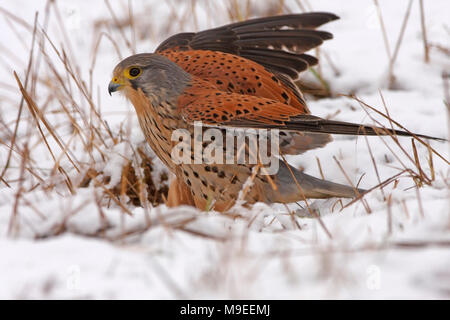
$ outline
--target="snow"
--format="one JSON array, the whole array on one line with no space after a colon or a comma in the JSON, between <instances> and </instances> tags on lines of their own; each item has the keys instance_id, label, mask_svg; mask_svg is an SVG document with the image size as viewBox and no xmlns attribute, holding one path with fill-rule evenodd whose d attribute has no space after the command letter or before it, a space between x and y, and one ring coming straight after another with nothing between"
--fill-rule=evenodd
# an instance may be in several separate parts
<instances>
[{"instance_id":1,"label":"snow","mask_svg":"<svg viewBox=\"0 0 450 320\"><path fill-rule=\"evenodd\" d=\"M433 158L435 181L418 189L408 173L384 188L383 193L378 189L342 210L351 200L330 199L310 201L309 205L321 218L312 218L308 210L294 204L287 207L297 215L294 223L285 206L257 204L250 208L236 206L230 214L202 212L190 207L168 208L164 205L143 208L126 205L131 216L115 203L101 201L103 190L92 183L72 194L63 186L63 177L53 171L54 161L43 143L25 106L23 120L18 129L18 145L5 178L11 187L0 182L0 299L172 299L176 298L339 299L450 299L450 173L448 165L434 153ZM392 118L414 132L448 139L448 112L444 104L443 71L450 71L450 57L432 47L429 64L424 63L418 2L414 2L394 68L396 89L389 89L387 83L388 61L374 1L310 0L313 10L335 12L341 19L321 27L335 35L321 47L340 71L337 76L326 58L321 57L322 72L335 94L330 98L308 100L310 108L315 115L346 121L372 123L372 117L389 127L389 121L341 94L354 94L363 101L384 113L383 98ZM389 138L371 137L367 139L377 166L375 170L365 137L337 137L324 148L287 158L293 165L304 168L307 173L319 177L318 157L326 180L349 184L334 158L338 161L355 185L363 174L359 187L370 188L399 173L405 166L416 171L410 138L398 138L407 155ZM70 155L81 163L96 163L96 168L111 178L108 188L120 181L122 167L129 160L136 161L136 148L145 146L132 106L119 96L109 97L106 89L113 68L120 59L111 43L104 38L99 47L92 80L93 99L113 133L121 132L119 141L106 140L99 148L107 154L104 160L100 152L86 153L81 141L73 141ZM58 48L64 47L78 64L83 78L88 82L95 42L100 31L112 35L123 58L131 53L117 28L98 21L111 21L105 2L98 0L72 2L59 0L57 4L71 40L69 45L57 23L56 13L50 9L49 36ZM4 76L0 81L0 165L4 168L21 96L11 71L16 70L20 79L24 81L32 33L0 12L1 41L0 46L0 67ZM212 17L209 12L227 7L226 2L198 2L195 15L185 17L184 22L176 23L191 7L177 3L178 20L173 17L173 2L132 1L137 25L137 52L151 51L170 33L216 26L228 22L226 15ZM449 48L448 0L424 1L429 42ZM408 1L379 0L389 40L390 50L394 51ZM59 113L51 113L59 108L58 99L45 101L47 88L39 82L34 98L40 107L48 103L45 114L62 139L68 142L73 130ZM17 14L32 27L35 12L39 11L39 23L44 26L46 1L18 1L0 2L0 8ZM26 192L20 193L21 153L27 140L30 151L31 166L45 178L39 187L33 188L39 180L26 170L22 187ZM75 183L80 178L53 139L48 142ZM428 149L416 142L418 157L426 176L431 177ZM120 19L128 15L127 1L113 1L113 8ZM448 142L431 141L430 145L445 158L449 158ZM72 83L73 99L89 115L89 106ZM152 176L157 184L164 165L155 160ZM42 61L38 70L42 81L53 79ZM299 13L296 1L285 1L288 8ZM45 45L52 59L56 59L48 41ZM88 128L78 118L82 131ZM124 28L126 37L131 38L129 30ZM20 194L18 209L13 209ZM73 102L62 99L71 107ZM304 78L313 79L307 72Z\"/></svg>"}]
</instances>

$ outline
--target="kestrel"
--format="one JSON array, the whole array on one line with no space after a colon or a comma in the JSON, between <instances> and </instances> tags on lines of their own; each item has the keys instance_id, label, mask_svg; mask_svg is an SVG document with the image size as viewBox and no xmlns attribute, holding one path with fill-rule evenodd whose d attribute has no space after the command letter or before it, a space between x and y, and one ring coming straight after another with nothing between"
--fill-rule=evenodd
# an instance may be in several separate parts
<instances>
[{"instance_id":1,"label":"kestrel","mask_svg":"<svg viewBox=\"0 0 450 320\"><path fill-rule=\"evenodd\" d=\"M173 135L176 130L183 130L191 135L195 145L195 122L202 121L201 138L206 129L215 128L225 136L225 131L230 128L279 130L278 151L282 154L299 154L312 149L322 147L332 140L330 134L371 135L386 134L411 135L407 132L396 130L377 130L370 126L323 119L310 114L302 94L294 82L300 73L318 62L316 58L303 53L332 38L332 34L315 29L323 24L338 19L333 13L313 12L254 19L196 33L179 33L166 40L152 53L136 54L125 59L116 66L108 89L110 93L120 90L134 105L140 125L148 143L157 155L176 176L169 187L168 206L191 205L203 209L226 211L240 198L250 204L259 201L269 203L291 203L309 198L354 197L366 191L320 179L305 174L280 159L278 172L267 174L262 163L244 163L212 162L204 157L198 162L194 155L190 154L188 161L177 163L173 158ZM201 142L204 149L213 143L219 143L225 153L225 140ZM249 158L251 149L248 140L244 140L244 152ZM239 145L232 149L238 154ZM272 149L271 159L276 157Z\"/></svg>"}]
</instances>

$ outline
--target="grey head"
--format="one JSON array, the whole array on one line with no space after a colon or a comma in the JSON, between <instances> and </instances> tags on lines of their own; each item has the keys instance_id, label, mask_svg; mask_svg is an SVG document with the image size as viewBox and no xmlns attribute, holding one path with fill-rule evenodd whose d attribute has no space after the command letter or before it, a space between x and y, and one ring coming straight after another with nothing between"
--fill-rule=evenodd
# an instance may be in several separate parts
<instances>
[{"instance_id":1,"label":"grey head","mask_svg":"<svg viewBox=\"0 0 450 320\"><path fill-rule=\"evenodd\" d=\"M121 61L114 69L113 76L108 88L110 94L129 86L135 90L141 89L146 96L163 101L168 101L179 96L191 82L191 75L185 71L175 63L163 56L153 53L143 53L131 56Z\"/></svg>"}]
</instances>

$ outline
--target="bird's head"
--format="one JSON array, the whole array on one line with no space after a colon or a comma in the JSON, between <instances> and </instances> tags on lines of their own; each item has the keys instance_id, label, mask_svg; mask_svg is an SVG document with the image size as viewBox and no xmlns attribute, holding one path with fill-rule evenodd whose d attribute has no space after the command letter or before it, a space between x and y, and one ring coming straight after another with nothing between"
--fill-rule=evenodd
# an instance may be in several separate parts
<instances>
[{"instance_id":1,"label":"bird's head","mask_svg":"<svg viewBox=\"0 0 450 320\"><path fill-rule=\"evenodd\" d=\"M114 69L112 79L109 84L108 88L109 94L118 91L122 91L130 99L130 95L141 89L147 97L153 96L160 100L168 100L169 97L175 97L179 95L190 82L191 76L176 64L167 58L158 54L147 53L143 54L137 54L129 57L121 61Z\"/></svg>"}]
</instances>

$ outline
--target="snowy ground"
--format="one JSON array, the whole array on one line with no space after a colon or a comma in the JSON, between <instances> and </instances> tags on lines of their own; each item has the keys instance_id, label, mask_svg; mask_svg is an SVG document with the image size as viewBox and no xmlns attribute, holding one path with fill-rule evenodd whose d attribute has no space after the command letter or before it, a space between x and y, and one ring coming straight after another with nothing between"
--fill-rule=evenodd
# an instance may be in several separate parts
<instances>
[{"instance_id":1,"label":"snowy ground","mask_svg":"<svg viewBox=\"0 0 450 320\"><path fill-rule=\"evenodd\" d=\"M295 225L284 206L256 204L252 209L234 208L239 218L187 208L167 209L164 205L146 209L126 205L129 215L118 205L101 203L102 188L91 185L71 195L63 185L60 175L51 171L54 165L25 104L17 140L17 147L0 188L0 299L67 298L112 299L235 298L307 299L312 298L450 298L450 173L448 165L434 153L432 170L429 163L429 149L416 142L421 168L432 181L418 189L410 175L404 173L382 190L377 189L344 209L338 199L311 201L309 205L320 213L321 219L311 218L296 205L288 206L298 214ZM321 28L333 33L335 38L322 46L338 72L322 57L322 71L334 94L332 98L308 101L313 114L347 121L373 123L365 110L355 101L336 94L356 94L362 101L384 112L383 96L391 117L413 132L447 138L449 128L442 73L450 70L449 54L441 50L450 46L449 3L445 0L424 1L428 41L432 44L429 64L424 63L419 2L414 1L394 67L395 89L388 89L387 73L389 63L374 1L348 1L309 1L314 10L334 12L342 18ZM115 47L105 38L99 47L92 80L90 74L96 37L103 31L112 35L123 58L131 53L119 31L102 22L111 20L106 4L99 0L73 2L59 0L58 7L71 43L69 47L52 8L47 30L56 47L65 46L70 59L78 63L80 75L92 86L93 100L114 133L130 129L130 144L120 143L110 149L106 162L113 180L121 179L119 169L131 152L130 146L142 141L132 107L121 98L108 96L106 88L113 68L119 60ZM333 156L338 160L354 184L363 175L361 187L370 188L408 168L417 173L410 138L399 138L408 156L389 138L368 137L370 148L377 165L375 169L365 138L337 137L325 148L290 158L290 162L305 169L307 173L320 176L316 158L319 158L326 180L348 183ZM39 23L46 27L46 1L9 1L0 1L0 66L3 76L0 81L0 168L5 166L21 96L11 71L16 70L21 81L25 80L35 11L39 11ZM213 9L200 0L195 15L189 15L191 2L133 1L138 52L151 51L169 33L215 26L227 22L227 15L211 17L210 13L229 2L215 4ZM66 143L71 137L71 131L60 120L58 99L44 100L51 87L41 85L51 78L42 57L34 63L40 81L32 95ZM379 0L392 55L395 49L408 2ZM63 168L75 179L75 173L51 136L46 135ZM91 159L75 141L70 152L82 164L102 159L98 154ZM448 143L431 141L430 146L446 159L450 159ZM111 1L119 19L128 16L126 1ZM30 152L28 163L19 155L28 140ZM31 27L30 31L4 10L18 15ZM289 9L300 12L296 1L284 1ZM69 90L78 101L82 100L73 82ZM366 108L371 116L388 126L389 122ZM40 181L30 173L34 170L46 179ZM172 15L175 6L179 15L176 20ZM131 40L131 33L125 28L125 37ZM62 187L53 186L59 178ZM89 109L85 101L79 106ZM51 47L47 41L45 45L50 53Z\"/></svg>"}]
</instances>

